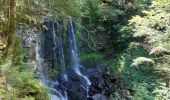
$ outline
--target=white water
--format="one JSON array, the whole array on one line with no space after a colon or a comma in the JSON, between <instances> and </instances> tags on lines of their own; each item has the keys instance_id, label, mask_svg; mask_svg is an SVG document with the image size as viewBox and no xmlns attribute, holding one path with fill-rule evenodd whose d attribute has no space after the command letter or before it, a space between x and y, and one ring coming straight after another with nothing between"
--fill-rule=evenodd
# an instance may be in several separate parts
<instances>
[{"instance_id":1,"label":"white water","mask_svg":"<svg viewBox=\"0 0 170 100\"><path fill-rule=\"evenodd\" d=\"M38 71L40 75L40 77L39 78L43 85L48 89L49 89L49 93L50 91L49 95L51 99L52 100L68 100L67 94L65 90L63 95L62 91L60 91L56 89L55 90L55 86L59 85L58 81L55 81L55 82L48 79L48 72L44 71L47 70L43 68L44 62L42 58L40 56L40 52L41 52L39 43L37 43L36 47L36 51L37 67ZM57 47L57 43L59 43L57 37L55 33L55 28L53 23L52 29L53 39L54 48L53 46L53 52L55 52L55 50ZM61 60L62 67L65 67L64 56L63 51L63 47L62 49L61 47L60 52L62 56L60 56L60 60ZM56 53L52 53L55 54L52 56L54 56L53 58L55 61L56 57ZM67 76L66 74L62 76L66 77L65 78L67 81Z\"/></svg>"},{"instance_id":2,"label":"white water","mask_svg":"<svg viewBox=\"0 0 170 100\"><path fill-rule=\"evenodd\" d=\"M57 47L58 45L59 47L59 55L60 53L59 58L61 63L61 67L62 69L63 75L62 75L66 82L67 80L67 75L63 72L65 72L65 67L64 52L63 45L61 35L61 33L59 32L60 33L58 38L56 35L55 26L53 22L52 27L53 41L54 46L53 49L54 54L53 52L54 57L53 60L54 58L54 62L56 58L57 60L55 50ZM65 90L63 95L60 91L56 90L54 86L59 84L60 83L56 84L51 84L51 87L50 85L52 92L55 92L53 93L58 95L53 95L49 96L51 97L51 100L68 100L67 93ZM59 27L59 25L57 22L57 27ZM60 31L60 28L58 30Z\"/></svg>"},{"instance_id":3,"label":"white water","mask_svg":"<svg viewBox=\"0 0 170 100\"><path fill-rule=\"evenodd\" d=\"M36 57L38 64L37 62L37 67L39 71L40 76L40 80L41 82L45 87L49 89L49 91L50 91L54 94L49 94L49 95L51 99L52 100L68 100L67 95L68 94L64 91L65 94L63 95L60 91L56 90L54 86L59 85L58 81L54 82L53 81L49 81L46 75L47 75L46 71L43 70L43 61L40 57L39 53L40 47L38 43L37 42L36 49Z\"/></svg>"},{"instance_id":4,"label":"white water","mask_svg":"<svg viewBox=\"0 0 170 100\"><path fill-rule=\"evenodd\" d=\"M73 69L78 76L79 74L79 76L81 79L83 83L83 84L87 85L85 86L87 90L88 90L88 89L91 84L90 80L84 75L83 75L80 70L81 64L80 66L78 55L78 51L76 39L75 33L72 21L73 20L69 19L69 27L70 25L69 30L70 28L69 33L70 41L71 55L72 60L73 64Z\"/></svg>"}]
</instances>

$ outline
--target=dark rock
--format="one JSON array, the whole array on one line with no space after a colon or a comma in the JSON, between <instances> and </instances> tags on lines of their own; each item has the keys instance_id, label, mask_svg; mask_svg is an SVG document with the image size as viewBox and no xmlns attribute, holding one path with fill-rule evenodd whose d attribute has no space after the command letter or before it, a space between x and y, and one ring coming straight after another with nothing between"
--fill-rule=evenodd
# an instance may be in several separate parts
<instances>
[{"instance_id":1,"label":"dark rock","mask_svg":"<svg viewBox=\"0 0 170 100\"><path fill-rule=\"evenodd\" d=\"M87 71L91 72L91 74L89 74L89 78L90 78L92 84L91 85L89 91L89 95L92 96L96 94L100 94L101 93L107 96L109 96L113 93L115 88L114 88L116 84L117 79L112 75L109 73L107 68L103 67L99 67L95 69L91 69Z\"/></svg>"},{"instance_id":2,"label":"dark rock","mask_svg":"<svg viewBox=\"0 0 170 100\"><path fill-rule=\"evenodd\" d=\"M105 95L101 94L96 94L92 97L93 99L94 100L108 100L108 99Z\"/></svg>"},{"instance_id":3,"label":"dark rock","mask_svg":"<svg viewBox=\"0 0 170 100\"><path fill-rule=\"evenodd\" d=\"M96 67L98 68L88 69L87 73L83 68L83 72L86 73L87 77L89 78L91 82L91 87L90 85L88 93L87 95L87 90L85 89L83 85L82 80L80 80L79 76L71 70L67 70L66 72L68 77L68 81L66 83L60 75L58 79L63 89L67 91L69 99L72 100L108 100L107 96L108 97L113 93L115 88L116 82L117 81L115 77L109 73L107 69L103 67ZM90 96L87 96L88 94Z\"/></svg>"}]
</instances>

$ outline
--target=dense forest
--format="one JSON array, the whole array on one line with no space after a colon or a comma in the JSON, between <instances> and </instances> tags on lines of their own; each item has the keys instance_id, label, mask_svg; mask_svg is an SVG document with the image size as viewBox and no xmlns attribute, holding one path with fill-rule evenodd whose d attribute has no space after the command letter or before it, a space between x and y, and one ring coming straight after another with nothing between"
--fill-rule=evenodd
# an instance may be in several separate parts
<instances>
[{"instance_id":1,"label":"dense forest","mask_svg":"<svg viewBox=\"0 0 170 100\"><path fill-rule=\"evenodd\" d=\"M170 0L0 0L0 100L170 100Z\"/></svg>"}]
</instances>

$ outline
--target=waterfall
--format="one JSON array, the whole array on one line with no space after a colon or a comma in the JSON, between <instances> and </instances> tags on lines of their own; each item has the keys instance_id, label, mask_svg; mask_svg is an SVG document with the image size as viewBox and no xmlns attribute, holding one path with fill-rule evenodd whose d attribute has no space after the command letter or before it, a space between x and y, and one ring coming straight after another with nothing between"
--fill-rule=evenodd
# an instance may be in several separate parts
<instances>
[{"instance_id":1,"label":"waterfall","mask_svg":"<svg viewBox=\"0 0 170 100\"><path fill-rule=\"evenodd\" d=\"M40 78L39 78L43 85L47 88L48 88L51 93L50 95L49 93L49 95L51 99L52 100L68 100L66 91L65 90L63 95L62 92L61 92L56 89L55 88L56 85L59 85L58 81L55 81L55 82L48 79L46 75L47 73L43 68L43 61L40 57L39 52L40 54L39 50L40 52L40 46L37 42L36 49L36 55L37 53L36 58L38 60L37 63L38 61L37 66L38 70L40 74Z\"/></svg>"},{"instance_id":2,"label":"waterfall","mask_svg":"<svg viewBox=\"0 0 170 100\"><path fill-rule=\"evenodd\" d=\"M86 88L87 86L87 90L89 85L90 87L91 83L87 77L83 75L80 71L80 66L81 66L79 62L78 54L78 50L77 45L75 33L73 26L72 20L70 18L69 20L69 29L68 27L69 31L69 37L70 41L71 55L72 60L73 64L73 67L72 65L74 72L75 70L75 73L79 75L82 80L82 81L85 86ZM84 83L85 81L85 85Z\"/></svg>"},{"instance_id":3,"label":"waterfall","mask_svg":"<svg viewBox=\"0 0 170 100\"><path fill-rule=\"evenodd\" d=\"M37 56L37 66L40 77L40 80L49 91L49 95L51 98L51 100L73 100L70 96L70 91L66 85L70 86L70 87L74 84L70 84L73 80L70 79L71 76L70 75L69 77L67 72L71 72L71 73L76 75L80 81L81 82L76 83L73 87L79 84L79 87L83 87L83 89L87 92L86 97L88 97L88 91L89 87L91 84L90 80L83 74L82 74L80 66L81 66L78 55L78 50L77 46L76 35L73 23L71 19L69 19L68 22L68 33L67 35L68 43L65 43L66 46L64 46L64 38L62 28L63 28L61 22L59 25L59 22L51 22L49 21L44 23L45 27L46 25L47 30L42 30L40 39L36 46ZM49 72L52 70L57 70L58 68L60 69L60 73L55 78L51 79L50 76L51 73ZM66 65L68 65L68 61L66 63L66 57L69 58L70 61L69 62L71 62L72 70L66 68ZM66 54L65 53L66 50L69 51L70 55Z\"/></svg>"},{"instance_id":4,"label":"waterfall","mask_svg":"<svg viewBox=\"0 0 170 100\"><path fill-rule=\"evenodd\" d=\"M37 66L40 78L39 76L39 78L42 83L49 91L49 95L51 99L52 100L68 100L67 96L67 92L64 89L60 88L60 84L59 84L58 80L53 80L49 79L48 73L49 74L45 65L46 63L44 59L48 58L48 54L47 57L45 56L46 50L50 50L52 51L51 53L52 57L51 62L54 62L53 67L55 67L55 63L58 58L61 61L60 62L63 73L65 70L65 65L64 56L64 52L62 42L61 36L59 35L61 37L56 36L56 30L60 30L58 29L58 25L56 29L56 25L55 23L51 23L47 25L49 29L49 31L45 32L45 34L49 34L50 32L52 39L50 39L50 41L47 42L53 42L49 45L53 45L52 48L46 48L42 46L44 46L43 42L45 41L46 42L45 38L39 39L41 40L37 43L36 48L36 52ZM67 82L67 75L63 74L63 76ZM59 57L57 57L57 52L59 55L60 53ZM59 49L58 52L55 51L58 49Z\"/></svg>"},{"instance_id":5,"label":"waterfall","mask_svg":"<svg viewBox=\"0 0 170 100\"><path fill-rule=\"evenodd\" d=\"M53 50L54 54L53 52L54 56L54 62L56 58L57 60L56 55L56 53L55 52L58 45L59 53L59 57L61 65L62 73L62 75L65 81L67 81L68 80L67 75L65 72L66 70L64 54L63 43L62 34L60 28L61 30L59 23L57 22L56 21L57 25L57 31L59 32L57 32L59 35L57 38L56 34L55 25L53 22L52 27L53 41L54 46Z\"/></svg>"}]
</instances>

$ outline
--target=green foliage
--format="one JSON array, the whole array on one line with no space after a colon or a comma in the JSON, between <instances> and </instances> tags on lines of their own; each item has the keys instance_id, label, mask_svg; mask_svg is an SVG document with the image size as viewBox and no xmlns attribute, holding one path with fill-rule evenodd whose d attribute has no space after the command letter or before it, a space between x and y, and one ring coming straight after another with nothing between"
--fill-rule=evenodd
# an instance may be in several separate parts
<instances>
[{"instance_id":1,"label":"green foliage","mask_svg":"<svg viewBox=\"0 0 170 100\"><path fill-rule=\"evenodd\" d=\"M82 53L80 56L80 57L82 64L88 67L97 67L97 66L102 64L102 59L101 55L95 52L92 52L88 53Z\"/></svg>"},{"instance_id":2,"label":"green foliage","mask_svg":"<svg viewBox=\"0 0 170 100\"><path fill-rule=\"evenodd\" d=\"M1 81L1 89L0 93L2 97L8 100L8 99L15 98L15 100L17 100L17 98L33 98L37 100L48 100L48 97L47 92L42 85L42 84L39 83L38 80L35 79L35 75L31 69L28 69L28 67L24 65L14 65L10 59L6 59L3 64L2 63L0 67L1 69L1 73L2 77L0 77ZM3 80L3 85L2 83Z\"/></svg>"},{"instance_id":3,"label":"green foliage","mask_svg":"<svg viewBox=\"0 0 170 100\"><path fill-rule=\"evenodd\" d=\"M99 21L104 21L108 20L117 21L122 17L124 16L125 17L127 13L133 10L140 10L144 9L144 5L145 7L150 1L151 0L146 1L136 0L134 2L134 4L130 3L131 2L127 2L124 0L116 0L112 1L112 4L108 5L110 4L105 3L105 4L103 3L99 0L93 0L95 1L87 0L83 0L81 1L82 3L82 13L83 11L82 16L84 18L90 18L88 19L92 21L91 22L95 20L96 19L101 20Z\"/></svg>"},{"instance_id":4,"label":"green foliage","mask_svg":"<svg viewBox=\"0 0 170 100\"><path fill-rule=\"evenodd\" d=\"M33 70L28 69L25 65L17 65L17 66L12 64L11 60L7 60L4 64L5 65L1 65L1 73L5 78L6 83L5 84L3 88L2 94L1 94L3 98L7 99L12 98L16 98L16 100L20 98L25 98L29 97L33 98L37 100L48 100L49 98L47 92L43 86L39 81L35 79L35 73L34 75ZM6 87L7 85L7 89Z\"/></svg>"},{"instance_id":5,"label":"green foliage","mask_svg":"<svg viewBox=\"0 0 170 100\"><path fill-rule=\"evenodd\" d=\"M34 100L49 100L48 94L46 89L43 86L36 78L37 78L34 72L35 71L24 64L22 58L23 58L23 54L25 53L21 46L21 43L19 39L17 39L15 45L14 43L15 48L13 48L13 52L11 57L7 58L3 57L2 53L1 55L0 62L0 81L1 79L0 86L0 93L3 99L8 100L12 99L15 100L21 99Z\"/></svg>"},{"instance_id":6,"label":"green foliage","mask_svg":"<svg viewBox=\"0 0 170 100\"><path fill-rule=\"evenodd\" d=\"M78 44L77 45L81 47L82 45L83 47L83 41L82 34L81 34L83 29L82 28L80 25L77 25L77 29L76 36L77 42Z\"/></svg>"},{"instance_id":7,"label":"green foliage","mask_svg":"<svg viewBox=\"0 0 170 100\"><path fill-rule=\"evenodd\" d=\"M81 14L83 15L81 16L87 18L92 21L93 19L94 21L94 16L97 16L95 15L97 10L98 10L99 0L95 0L91 1L92 0L87 0L83 1L84 0L80 1L82 2L81 6L82 4L82 10L81 8L82 12ZM92 18L92 16L93 16L93 17Z\"/></svg>"},{"instance_id":8,"label":"green foliage","mask_svg":"<svg viewBox=\"0 0 170 100\"><path fill-rule=\"evenodd\" d=\"M110 97L109 100L121 100L121 96L118 92L114 92Z\"/></svg>"},{"instance_id":9,"label":"green foliage","mask_svg":"<svg viewBox=\"0 0 170 100\"><path fill-rule=\"evenodd\" d=\"M168 11L170 6L169 0L153 0L152 4L148 10L143 11L145 15L146 16L135 15L129 22L129 27L125 27L125 30L127 29L126 28L132 32L127 32L129 33L127 34L131 33L134 39L134 42L131 42L126 50L122 53L118 54L116 59L115 59L113 63L112 68L113 73L117 75L124 80L126 89L127 89L129 93L129 97L133 100L168 100L169 94L168 90L170 77L169 63L170 59L169 52L170 50L169 45L170 39L169 41L170 33L170 26L169 22L170 16ZM123 34L127 31L121 31Z\"/></svg>"},{"instance_id":10,"label":"green foliage","mask_svg":"<svg viewBox=\"0 0 170 100\"><path fill-rule=\"evenodd\" d=\"M140 48L138 44L132 42L126 50L125 52L119 55L117 55L117 59L114 60L113 65L112 64L113 69L117 69L115 70L113 70L115 74L124 73L125 69L127 66L131 68L135 68L130 65L134 62L132 61L137 58L142 56L143 57L147 57L148 55L147 51L143 50L145 49Z\"/></svg>"},{"instance_id":11,"label":"green foliage","mask_svg":"<svg viewBox=\"0 0 170 100\"><path fill-rule=\"evenodd\" d=\"M169 64L170 42L170 38L169 40L170 34L170 23L169 18L170 20L170 14L168 11L170 7L170 5L169 0L153 0L150 10L146 11L143 11L147 14L144 17L138 16L133 17L129 24L132 27L134 27L133 30L134 31L133 36L136 37L146 37L144 42L151 46L149 51L150 55L154 55L155 56L151 59L155 60L155 62L153 70L154 70L160 75L162 75L169 80L170 78L170 71Z\"/></svg>"},{"instance_id":12,"label":"green foliage","mask_svg":"<svg viewBox=\"0 0 170 100\"><path fill-rule=\"evenodd\" d=\"M160 82L159 87L158 85L152 93L155 95L154 99L157 100L168 100L168 96L170 95L167 87L166 88L166 84L162 82Z\"/></svg>"},{"instance_id":13,"label":"green foliage","mask_svg":"<svg viewBox=\"0 0 170 100\"><path fill-rule=\"evenodd\" d=\"M69 16L74 17L72 18L77 18L81 17L79 15L79 10L77 9L79 9L77 5L79 2L79 0L75 1L76 0L63 0L65 1L61 0L49 0L51 1L46 0L42 0L47 6L48 9L47 9L49 13L49 16L52 16L55 20L55 18L59 19L63 19L68 17Z\"/></svg>"},{"instance_id":14,"label":"green foliage","mask_svg":"<svg viewBox=\"0 0 170 100\"><path fill-rule=\"evenodd\" d=\"M102 1L100 0L82 0L82 10L81 8L82 14L82 22L89 31L89 34L95 39L93 39L96 44L95 45L96 48L100 48L101 45L98 44L103 44L102 47L102 49L110 49L115 51L116 52L122 51L122 50L126 48L128 44L132 39L130 38L131 36L132 29L126 26L127 23L129 18L133 15L140 13L140 11L148 7L150 0L145 1L141 0L134 0L134 2L132 2L125 0L111 0L111 3L102 3Z\"/></svg>"},{"instance_id":15,"label":"green foliage","mask_svg":"<svg viewBox=\"0 0 170 100\"><path fill-rule=\"evenodd\" d=\"M48 73L50 73L48 75L49 79L56 79L57 75L58 77L59 72L61 72L61 69L58 69L62 67L61 66L56 68L59 68L57 69L48 69ZM44 67L44 69L45 69L45 68Z\"/></svg>"},{"instance_id":16,"label":"green foliage","mask_svg":"<svg viewBox=\"0 0 170 100\"><path fill-rule=\"evenodd\" d=\"M117 57L113 62L112 68L113 74L123 78L124 82L125 82L125 86L129 93L128 95L127 93L127 97L132 99L133 100L154 100L152 99L159 100L163 100L168 97L168 93L162 92L161 91L167 91L168 88L162 85L161 79L157 77L152 69L154 64L153 63L152 59L148 58L149 57L149 53L145 50L141 48L139 44L135 43L131 43L125 51L117 56ZM158 93L154 93L154 91L157 91L157 92ZM137 67L133 66L135 65L139 67ZM160 88L159 88L160 87L162 87L164 88ZM157 96L160 95L162 96ZM158 87L159 91L158 91ZM164 83L165 85L165 82Z\"/></svg>"}]
</instances>

